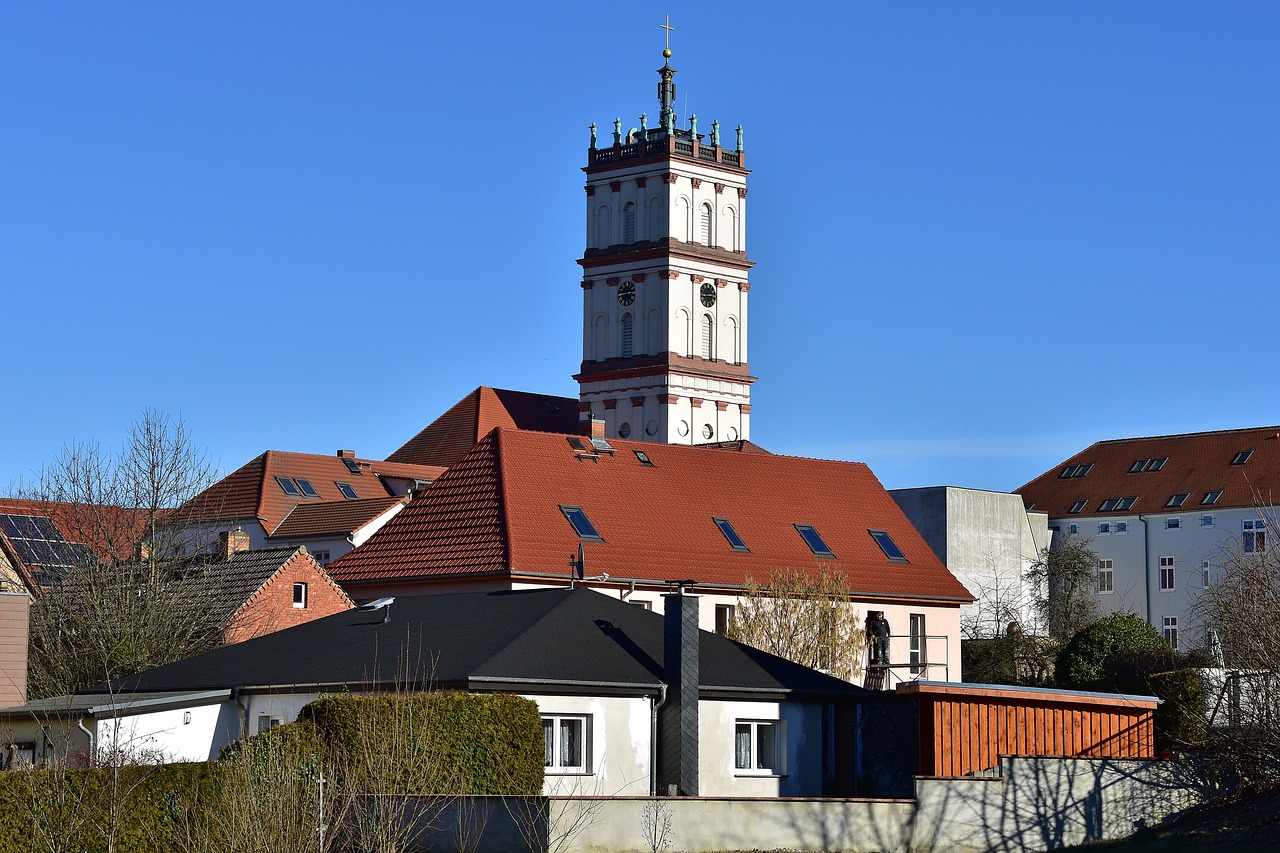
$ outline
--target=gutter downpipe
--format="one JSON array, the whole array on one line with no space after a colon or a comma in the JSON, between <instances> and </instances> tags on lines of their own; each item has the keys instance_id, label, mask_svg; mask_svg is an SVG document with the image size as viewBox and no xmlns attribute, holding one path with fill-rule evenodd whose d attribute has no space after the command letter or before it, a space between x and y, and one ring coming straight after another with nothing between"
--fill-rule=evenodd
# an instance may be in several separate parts
<instances>
[{"instance_id":1,"label":"gutter downpipe","mask_svg":"<svg viewBox=\"0 0 1280 853\"><path fill-rule=\"evenodd\" d=\"M241 731L238 739L242 739L248 735L248 709L246 705L241 702L241 688L238 686L231 689L231 698L239 710L240 714Z\"/></svg>"},{"instance_id":2,"label":"gutter downpipe","mask_svg":"<svg viewBox=\"0 0 1280 853\"><path fill-rule=\"evenodd\" d=\"M93 733L87 728L84 725L82 717L77 717L77 727L86 735L88 742L90 761L90 766L96 765L96 754L95 739Z\"/></svg>"},{"instance_id":3,"label":"gutter downpipe","mask_svg":"<svg viewBox=\"0 0 1280 853\"><path fill-rule=\"evenodd\" d=\"M657 702L651 705L650 738L650 796L657 796L657 757L658 747L657 742L658 720L658 710L667 701L667 684L659 684L659 692Z\"/></svg>"},{"instance_id":4,"label":"gutter downpipe","mask_svg":"<svg viewBox=\"0 0 1280 853\"><path fill-rule=\"evenodd\" d=\"M1149 558L1150 546L1150 531L1148 522L1146 517L1139 513L1138 518L1144 525L1144 548L1143 552L1144 572L1144 596L1146 607L1146 618L1149 625L1153 625L1152 601L1150 583L1151 578Z\"/></svg>"}]
</instances>

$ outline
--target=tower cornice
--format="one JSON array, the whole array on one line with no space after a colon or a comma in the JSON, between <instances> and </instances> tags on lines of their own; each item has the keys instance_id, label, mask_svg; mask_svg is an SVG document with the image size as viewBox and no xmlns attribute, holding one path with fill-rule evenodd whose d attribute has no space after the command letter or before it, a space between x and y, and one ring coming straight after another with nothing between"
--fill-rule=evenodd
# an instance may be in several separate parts
<instances>
[{"instance_id":1,"label":"tower cornice","mask_svg":"<svg viewBox=\"0 0 1280 853\"><path fill-rule=\"evenodd\" d=\"M667 259L678 259L716 263L744 271L752 269L755 264L747 259L745 252L736 252L695 243L688 243L669 236L660 240L617 245L602 249L590 248L586 250L583 258L576 261L586 270L615 264Z\"/></svg>"},{"instance_id":2,"label":"tower cornice","mask_svg":"<svg viewBox=\"0 0 1280 853\"><path fill-rule=\"evenodd\" d=\"M682 356L669 352L656 355L616 358L581 363L580 373L571 378L581 383L586 381L595 382L611 379L621 379L668 374L726 381L742 384L753 384L757 378L750 375L748 364L731 364L721 361Z\"/></svg>"}]
</instances>

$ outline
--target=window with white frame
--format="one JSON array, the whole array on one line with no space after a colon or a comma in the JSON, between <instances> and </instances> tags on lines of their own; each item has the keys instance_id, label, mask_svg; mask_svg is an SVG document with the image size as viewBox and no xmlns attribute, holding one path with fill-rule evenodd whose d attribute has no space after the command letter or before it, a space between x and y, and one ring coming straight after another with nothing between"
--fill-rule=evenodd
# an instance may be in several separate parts
<instances>
[{"instance_id":1,"label":"window with white frame","mask_svg":"<svg viewBox=\"0 0 1280 853\"><path fill-rule=\"evenodd\" d=\"M926 623L924 614L909 614L909 634L908 641L910 671L911 675L919 675L924 669L927 662L926 645Z\"/></svg>"},{"instance_id":2,"label":"window with white frame","mask_svg":"<svg viewBox=\"0 0 1280 853\"><path fill-rule=\"evenodd\" d=\"M1266 549L1266 525L1264 521L1259 519L1247 519L1242 522L1243 527L1242 540L1242 550L1246 553L1263 553Z\"/></svg>"},{"instance_id":3,"label":"window with white frame","mask_svg":"<svg viewBox=\"0 0 1280 853\"><path fill-rule=\"evenodd\" d=\"M313 557L318 564L326 567L331 560L331 551L327 549L323 549L321 550L316 550L311 552Z\"/></svg>"},{"instance_id":4,"label":"window with white frame","mask_svg":"<svg viewBox=\"0 0 1280 853\"><path fill-rule=\"evenodd\" d=\"M1078 534L1079 530L1079 525L1074 523L1068 525L1068 534L1071 535Z\"/></svg>"},{"instance_id":5,"label":"window with white frame","mask_svg":"<svg viewBox=\"0 0 1280 853\"><path fill-rule=\"evenodd\" d=\"M1202 561L1202 588L1206 589L1210 588L1212 580L1212 569L1210 561L1206 559Z\"/></svg>"},{"instance_id":6,"label":"window with white frame","mask_svg":"<svg viewBox=\"0 0 1280 853\"><path fill-rule=\"evenodd\" d=\"M734 626L735 612L735 606L728 604L717 604L715 607L715 633L720 636L727 636Z\"/></svg>"},{"instance_id":7,"label":"window with white frame","mask_svg":"<svg viewBox=\"0 0 1280 853\"><path fill-rule=\"evenodd\" d=\"M1179 517L1170 517L1165 519L1165 529L1180 529L1181 526Z\"/></svg>"},{"instance_id":8,"label":"window with white frame","mask_svg":"<svg viewBox=\"0 0 1280 853\"><path fill-rule=\"evenodd\" d=\"M1127 534L1129 527L1129 522L1119 521L1114 523L1114 534Z\"/></svg>"},{"instance_id":9,"label":"window with white frame","mask_svg":"<svg viewBox=\"0 0 1280 853\"><path fill-rule=\"evenodd\" d=\"M1098 532L1100 535L1111 534L1111 524L1108 522L1102 522L1098 524Z\"/></svg>"},{"instance_id":10,"label":"window with white frame","mask_svg":"<svg viewBox=\"0 0 1280 853\"><path fill-rule=\"evenodd\" d=\"M1178 648L1178 620L1176 616L1165 616L1163 619L1163 639L1176 651Z\"/></svg>"},{"instance_id":11,"label":"window with white frame","mask_svg":"<svg viewBox=\"0 0 1280 853\"><path fill-rule=\"evenodd\" d=\"M542 719L544 734L544 765L547 772L571 774L575 773L584 774L589 772L590 748L590 727L591 717L587 715L544 715Z\"/></svg>"},{"instance_id":12,"label":"window with white frame","mask_svg":"<svg viewBox=\"0 0 1280 853\"><path fill-rule=\"evenodd\" d=\"M743 772L781 775L785 774L785 726L781 720L738 720L735 725L735 769Z\"/></svg>"},{"instance_id":13,"label":"window with white frame","mask_svg":"<svg viewBox=\"0 0 1280 853\"><path fill-rule=\"evenodd\" d=\"M297 609L305 609L307 606L307 582L295 582L293 585L293 607Z\"/></svg>"},{"instance_id":14,"label":"window with white frame","mask_svg":"<svg viewBox=\"0 0 1280 853\"><path fill-rule=\"evenodd\" d=\"M273 727L283 725L283 717L265 714L259 714L257 720L256 733L260 734L268 730Z\"/></svg>"},{"instance_id":15,"label":"window with white frame","mask_svg":"<svg viewBox=\"0 0 1280 853\"><path fill-rule=\"evenodd\" d=\"M1201 515L1200 525L1204 527L1209 527L1214 526L1214 516L1211 514Z\"/></svg>"},{"instance_id":16,"label":"window with white frame","mask_svg":"<svg viewBox=\"0 0 1280 853\"><path fill-rule=\"evenodd\" d=\"M1175 588L1175 561L1173 556L1159 556L1159 589L1162 591L1173 591Z\"/></svg>"},{"instance_id":17,"label":"window with white frame","mask_svg":"<svg viewBox=\"0 0 1280 853\"><path fill-rule=\"evenodd\" d=\"M1098 559L1097 564L1098 588L1098 593L1108 594L1114 592L1114 583L1113 560L1107 559Z\"/></svg>"}]
</instances>

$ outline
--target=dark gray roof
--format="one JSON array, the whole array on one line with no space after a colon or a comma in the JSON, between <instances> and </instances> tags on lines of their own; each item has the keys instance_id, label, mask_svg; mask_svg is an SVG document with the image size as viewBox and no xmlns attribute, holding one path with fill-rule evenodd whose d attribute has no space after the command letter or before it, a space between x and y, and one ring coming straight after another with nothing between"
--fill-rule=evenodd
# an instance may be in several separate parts
<instances>
[{"instance_id":1,"label":"dark gray roof","mask_svg":"<svg viewBox=\"0 0 1280 853\"><path fill-rule=\"evenodd\" d=\"M652 692L663 682L663 616L585 588L398 597L388 611L356 609L217 650L124 679L116 687L132 692L323 685L328 688L378 686L512 689L529 682L562 689ZM700 680L703 693L738 695L762 693L823 695L862 694L862 689L824 674L704 631L700 635Z\"/></svg>"},{"instance_id":2,"label":"dark gray roof","mask_svg":"<svg viewBox=\"0 0 1280 853\"><path fill-rule=\"evenodd\" d=\"M234 613L298 552L303 546L290 546L245 551L234 554L224 563L210 563L203 566L197 574L189 578L190 583L207 586L210 595L227 609L227 615Z\"/></svg>"}]
</instances>

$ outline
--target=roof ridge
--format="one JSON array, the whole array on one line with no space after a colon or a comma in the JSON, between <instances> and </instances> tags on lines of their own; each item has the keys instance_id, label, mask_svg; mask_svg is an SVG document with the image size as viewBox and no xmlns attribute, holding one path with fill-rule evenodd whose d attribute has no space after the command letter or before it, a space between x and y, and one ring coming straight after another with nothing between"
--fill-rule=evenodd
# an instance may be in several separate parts
<instances>
[{"instance_id":1,"label":"roof ridge","mask_svg":"<svg viewBox=\"0 0 1280 853\"><path fill-rule=\"evenodd\" d=\"M521 638L530 633L553 613L561 609L569 599L571 593L576 589L572 587L549 587L541 590L519 590L518 592L529 593L533 592L560 593L560 600L529 622L506 642L499 647L491 654L478 663L473 669L477 671L504 653Z\"/></svg>"},{"instance_id":2,"label":"roof ridge","mask_svg":"<svg viewBox=\"0 0 1280 853\"><path fill-rule=\"evenodd\" d=\"M1106 444L1115 444L1136 441L1177 439L1216 435L1226 435L1232 433L1247 433L1265 431L1274 431L1280 434L1280 425L1265 425L1254 427L1196 431L1163 435L1135 436L1124 438L1106 439L1095 442L1084 450Z\"/></svg>"},{"instance_id":3,"label":"roof ridge","mask_svg":"<svg viewBox=\"0 0 1280 853\"><path fill-rule=\"evenodd\" d=\"M274 535L276 531L280 529L288 518L298 509L300 505L295 503L279 522L268 534L269 536Z\"/></svg>"}]
</instances>

